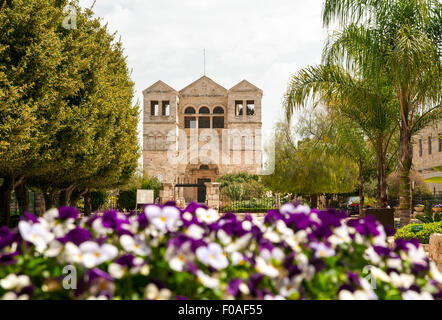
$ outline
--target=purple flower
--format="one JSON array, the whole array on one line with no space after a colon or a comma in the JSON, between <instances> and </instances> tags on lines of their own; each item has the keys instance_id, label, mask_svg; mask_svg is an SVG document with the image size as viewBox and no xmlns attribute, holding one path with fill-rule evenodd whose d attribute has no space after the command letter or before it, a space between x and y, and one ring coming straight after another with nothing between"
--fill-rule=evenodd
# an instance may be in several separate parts
<instances>
[{"instance_id":1,"label":"purple flower","mask_svg":"<svg viewBox=\"0 0 442 320\"><path fill-rule=\"evenodd\" d=\"M238 278L234 278L236 279L233 279L228 283L227 292L231 295L235 297L238 297L240 293L239 288L239 287L242 282L242 280Z\"/></svg>"},{"instance_id":2,"label":"purple flower","mask_svg":"<svg viewBox=\"0 0 442 320\"><path fill-rule=\"evenodd\" d=\"M131 254L127 254L125 255L124 255L115 260L115 264L116 263L122 266L126 266L130 268L134 267L135 265L134 261L135 257Z\"/></svg>"},{"instance_id":3,"label":"purple flower","mask_svg":"<svg viewBox=\"0 0 442 320\"><path fill-rule=\"evenodd\" d=\"M12 232L5 226L1 227L0 228L0 249L2 249L8 246L9 246L15 242L20 240L20 235L16 232Z\"/></svg>"},{"instance_id":4,"label":"purple flower","mask_svg":"<svg viewBox=\"0 0 442 320\"><path fill-rule=\"evenodd\" d=\"M37 223L39 222L38 218L34 215L30 213L26 212L23 215L22 220L28 221L33 223Z\"/></svg>"},{"instance_id":5,"label":"purple flower","mask_svg":"<svg viewBox=\"0 0 442 320\"><path fill-rule=\"evenodd\" d=\"M91 238L91 234L88 230L78 227L68 232L64 237L56 239L62 243L64 243L71 242L78 246L82 243L90 240Z\"/></svg>"},{"instance_id":6,"label":"purple flower","mask_svg":"<svg viewBox=\"0 0 442 320\"><path fill-rule=\"evenodd\" d=\"M78 210L76 208L67 206L63 206L58 209L59 214L59 218L64 220L69 219L77 219L79 214Z\"/></svg>"},{"instance_id":7,"label":"purple flower","mask_svg":"<svg viewBox=\"0 0 442 320\"><path fill-rule=\"evenodd\" d=\"M13 253L1 255L0 253L0 266L3 266L15 264L18 261L14 259L19 253L19 252L15 252Z\"/></svg>"}]
</instances>

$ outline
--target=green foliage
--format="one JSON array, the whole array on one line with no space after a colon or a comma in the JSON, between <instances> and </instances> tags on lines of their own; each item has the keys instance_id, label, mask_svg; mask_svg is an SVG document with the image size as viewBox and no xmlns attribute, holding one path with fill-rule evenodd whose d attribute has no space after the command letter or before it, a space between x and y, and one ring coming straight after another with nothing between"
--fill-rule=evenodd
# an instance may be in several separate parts
<instances>
[{"instance_id":1,"label":"green foliage","mask_svg":"<svg viewBox=\"0 0 442 320\"><path fill-rule=\"evenodd\" d=\"M438 233L442 233L442 222L435 222L431 223L426 223L422 224L423 230L416 233L412 232L412 227L420 225L421 224L413 224L407 225L398 230L395 235L395 239L408 239L406 240L414 239L418 239L420 243L425 244L429 244L429 239L432 234Z\"/></svg>"},{"instance_id":2,"label":"green foliage","mask_svg":"<svg viewBox=\"0 0 442 320\"><path fill-rule=\"evenodd\" d=\"M118 195L117 205L120 210L125 210L127 211L134 210L136 206L136 197L137 189L152 190L154 191L154 196L155 200L158 196L162 186L160 181L155 177L145 176L144 178L140 177L134 179L127 189L123 190L120 190L119 197Z\"/></svg>"},{"instance_id":3,"label":"green foliage","mask_svg":"<svg viewBox=\"0 0 442 320\"><path fill-rule=\"evenodd\" d=\"M98 190L100 191L95 191L91 192L92 204L92 211L95 211L93 212L100 210L105 203L106 205L106 203L108 199L108 195L106 191L104 190Z\"/></svg>"},{"instance_id":4,"label":"green foliage","mask_svg":"<svg viewBox=\"0 0 442 320\"><path fill-rule=\"evenodd\" d=\"M134 89L121 42L116 39L116 34L111 34L90 9L81 9L77 1L68 2L76 8L77 28L69 30L63 28L62 23L66 15L63 11L68 1L36 0L3 1L0 13L0 177L25 177L27 185L52 194L68 189L85 190L101 190L118 187L128 182L135 171L140 153L137 139L138 105L132 105Z\"/></svg>"},{"instance_id":5,"label":"green foliage","mask_svg":"<svg viewBox=\"0 0 442 320\"><path fill-rule=\"evenodd\" d=\"M221 183L220 188L220 194L232 200L249 200L255 198L259 198L263 196L266 190L265 186L259 181L259 175L252 175L245 173L240 173L238 174L227 174L222 176L217 179L217 182Z\"/></svg>"},{"instance_id":6,"label":"green foliage","mask_svg":"<svg viewBox=\"0 0 442 320\"><path fill-rule=\"evenodd\" d=\"M424 223L441 222L442 220L442 213L437 213L437 212L433 214L433 213L426 211L428 212L424 212L424 214L416 214L416 219Z\"/></svg>"},{"instance_id":7,"label":"green foliage","mask_svg":"<svg viewBox=\"0 0 442 320\"><path fill-rule=\"evenodd\" d=\"M357 183L358 171L357 167L354 162L343 156L336 154L330 154L324 153L322 149L316 147L316 141L307 138L294 144L289 133L289 129L285 123L281 123L277 125L275 140L270 143L275 143L275 169L273 174L262 178L265 185L270 189L284 193L290 193L299 195L348 193L355 191Z\"/></svg>"}]
</instances>

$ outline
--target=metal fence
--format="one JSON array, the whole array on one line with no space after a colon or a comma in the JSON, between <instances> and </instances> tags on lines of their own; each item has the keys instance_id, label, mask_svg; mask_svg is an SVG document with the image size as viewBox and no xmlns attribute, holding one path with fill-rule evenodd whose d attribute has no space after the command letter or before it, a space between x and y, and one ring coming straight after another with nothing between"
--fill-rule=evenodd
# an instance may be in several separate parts
<instances>
[{"instance_id":1,"label":"metal fence","mask_svg":"<svg viewBox=\"0 0 442 320\"><path fill-rule=\"evenodd\" d=\"M420 204L425 206L425 211L431 211L431 208L438 204L442 204L442 194L435 194L437 195L427 196L416 196L412 197L412 207L416 207L419 203ZM399 206L399 198L393 198L395 199L390 199L389 202L390 207L395 207Z\"/></svg>"},{"instance_id":2,"label":"metal fence","mask_svg":"<svg viewBox=\"0 0 442 320\"><path fill-rule=\"evenodd\" d=\"M226 196L220 195L220 204L219 211L223 213L229 212L242 213L248 213L246 212L255 213L264 213L271 209L275 209L279 206L291 201L291 199L284 197L280 197L278 202L277 196L263 197L259 198L247 199L240 199L234 200Z\"/></svg>"}]
</instances>

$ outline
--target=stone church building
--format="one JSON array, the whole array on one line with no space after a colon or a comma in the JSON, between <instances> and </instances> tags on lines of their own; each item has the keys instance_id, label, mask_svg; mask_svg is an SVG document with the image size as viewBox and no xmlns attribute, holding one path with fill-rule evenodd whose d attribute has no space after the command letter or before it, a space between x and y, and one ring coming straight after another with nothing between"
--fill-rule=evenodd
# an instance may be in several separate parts
<instances>
[{"instance_id":1,"label":"stone church building","mask_svg":"<svg viewBox=\"0 0 442 320\"><path fill-rule=\"evenodd\" d=\"M178 91L160 80L143 91L143 170L151 176L156 176L165 185L170 186L175 199L188 203L192 201L206 202L206 186L214 183L218 176L230 173L246 172L252 174L259 174L262 168L262 118L261 120L263 91L246 80L241 81L230 89L226 89L206 76L204 76L182 89Z\"/></svg>"}]
</instances>

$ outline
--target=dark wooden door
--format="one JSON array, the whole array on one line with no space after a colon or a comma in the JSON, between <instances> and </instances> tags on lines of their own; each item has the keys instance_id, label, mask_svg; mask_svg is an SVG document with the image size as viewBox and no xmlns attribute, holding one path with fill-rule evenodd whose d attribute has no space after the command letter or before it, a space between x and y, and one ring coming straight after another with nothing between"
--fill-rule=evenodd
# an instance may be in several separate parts
<instances>
[{"instance_id":1,"label":"dark wooden door","mask_svg":"<svg viewBox=\"0 0 442 320\"><path fill-rule=\"evenodd\" d=\"M198 179L198 203L205 203L206 201L206 186L203 184L207 182L211 182L211 179Z\"/></svg>"}]
</instances>

